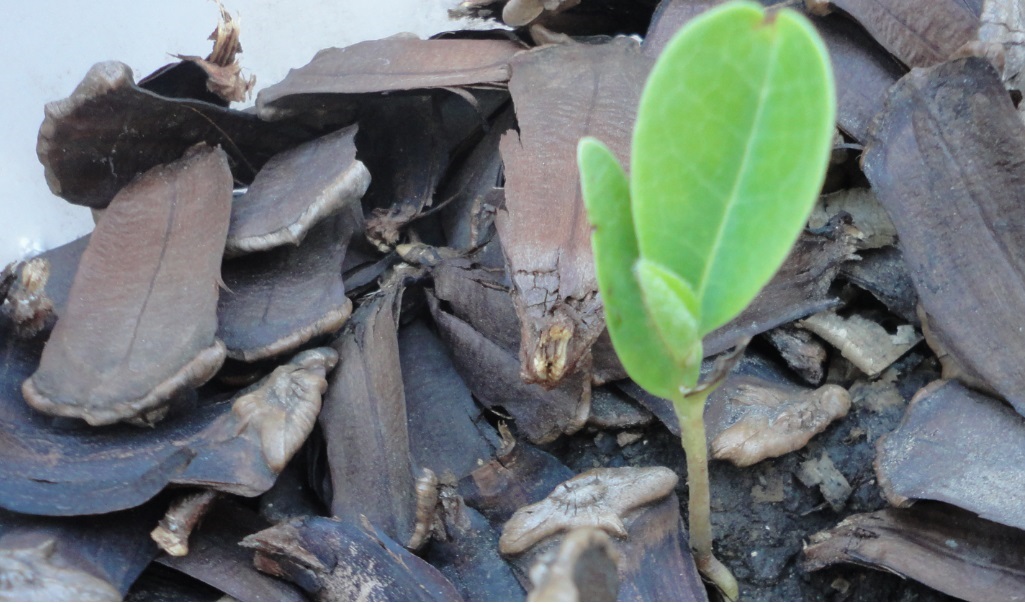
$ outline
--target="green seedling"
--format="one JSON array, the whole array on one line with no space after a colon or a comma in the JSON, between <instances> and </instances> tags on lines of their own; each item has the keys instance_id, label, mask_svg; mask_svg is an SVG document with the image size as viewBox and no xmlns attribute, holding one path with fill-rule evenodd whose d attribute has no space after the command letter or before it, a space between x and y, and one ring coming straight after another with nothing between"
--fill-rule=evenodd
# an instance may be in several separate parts
<instances>
[{"instance_id":1,"label":"green seedling","mask_svg":"<svg viewBox=\"0 0 1025 604\"><path fill-rule=\"evenodd\" d=\"M691 546L700 570L731 600L739 596L735 578L712 554L706 439L703 418L706 398L723 377L698 385L703 337L738 315L778 270L807 220L822 185L831 147L835 115L834 85L827 50L812 26L803 16L786 9L768 14L755 2L731 2L694 19L676 35L656 62L641 98L633 137L630 178L607 148L595 139L582 139L578 150L583 196L592 226L597 275L613 345L630 376L646 390L674 402L687 459Z\"/></svg>"}]
</instances>

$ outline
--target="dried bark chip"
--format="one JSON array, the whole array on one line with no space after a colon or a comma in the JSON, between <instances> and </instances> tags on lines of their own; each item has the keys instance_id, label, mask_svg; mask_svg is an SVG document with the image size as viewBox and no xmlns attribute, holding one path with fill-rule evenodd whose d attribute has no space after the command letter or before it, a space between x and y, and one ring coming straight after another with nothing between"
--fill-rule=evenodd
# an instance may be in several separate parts
<instances>
[{"instance_id":1,"label":"dried bark chip","mask_svg":"<svg viewBox=\"0 0 1025 604\"><path fill-rule=\"evenodd\" d=\"M796 475L801 482L810 487L817 486L825 499L836 513L842 512L853 490L846 478L836 467L827 452L823 451L820 457L809 459L802 462Z\"/></svg>"},{"instance_id":2,"label":"dried bark chip","mask_svg":"<svg viewBox=\"0 0 1025 604\"><path fill-rule=\"evenodd\" d=\"M1025 573L1021 569L1021 561L1025 556L1025 533L980 518L951 506L918 504L912 510L887 509L876 512L851 516L834 528L812 535L804 550L803 568L812 572L838 563L854 564L882 570L921 582L952 597L978 601L1008 601L1021 599L1025 584Z\"/></svg>"},{"instance_id":3,"label":"dried bark chip","mask_svg":"<svg viewBox=\"0 0 1025 604\"><path fill-rule=\"evenodd\" d=\"M331 512L333 516L354 521L364 516L394 539L404 544L414 535L416 503L407 414L402 378L397 330L403 291L401 274L394 274L382 287L381 292L364 301L333 346L339 355L339 365L332 377L320 420L325 438L333 493Z\"/></svg>"},{"instance_id":4,"label":"dried bark chip","mask_svg":"<svg viewBox=\"0 0 1025 604\"><path fill-rule=\"evenodd\" d=\"M157 562L203 582L240 601L306 601L304 594L293 584L257 571L253 566L253 555L251 551L240 546L239 542L249 535L268 528L268 524L247 508L226 500L221 500L210 510L208 519L194 533L189 553L180 557L162 555Z\"/></svg>"},{"instance_id":5,"label":"dried bark chip","mask_svg":"<svg viewBox=\"0 0 1025 604\"><path fill-rule=\"evenodd\" d=\"M121 601L131 585L158 552L146 533L147 527L159 517L159 506L149 505L138 509L112 514L71 519L34 517L0 511L0 596L6 601Z\"/></svg>"},{"instance_id":6,"label":"dried bark chip","mask_svg":"<svg viewBox=\"0 0 1025 604\"><path fill-rule=\"evenodd\" d=\"M459 601L461 596L452 584L436 569L401 546L382 531L365 522L358 524L344 520L311 517L291 520L245 538L241 546L255 549L255 566L264 572L291 580L317 599L325 601Z\"/></svg>"},{"instance_id":7,"label":"dried bark chip","mask_svg":"<svg viewBox=\"0 0 1025 604\"><path fill-rule=\"evenodd\" d=\"M13 264L4 270L2 277L5 283L10 273L10 282L6 291L0 291L0 295L3 299L0 311L12 320L19 336L29 338L33 337L55 322L54 302L47 294L47 286L51 272L49 260L40 256L26 261Z\"/></svg>"},{"instance_id":8,"label":"dried bark chip","mask_svg":"<svg viewBox=\"0 0 1025 604\"><path fill-rule=\"evenodd\" d=\"M726 0L662 0L652 16L651 21L642 43L642 49L645 54L652 57L658 57L664 48L678 31L692 19L704 12L724 2Z\"/></svg>"},{"instance_id":9,"label":"dried bark chip","mask_svg":"<svg viewBox=\"0 0 1025 604\"><path fill-rule=\"evenodd\" d=\"M285 244L299 245L311 228L326 217L338 212L345 206L358 203L370 183L370 173L356 157L355 137L358 127L350 126L286 151L272 158L257 175L245 194L233 202L226 251L229 256L264 250Z\"/></svg>"},{"instance_id":10,"label":"dried bark chip","mask_svg":"<svg viewBox=\"0 0 1025 604\"><path fill-rule=\"evenodd\" d=\"M928 67L947 60L966 43L974 40L980 24L979 11L966 0L932 0L924 5L901 0L812 0L808 4L821 7L827 4L837 8L855 19L886 49L909 67Z\"/></svg>"},{"instance_id":11,"label":"dried bark chip","mask_svg":"<svg viewBox=\"0 0 1025 604\"><path fill-rule=\"evenodd\" d=\"M442 342L422 321L417 321L400 329L398 337L402 378L408 418L408 431L410 438L410 451L416 467L429 468L438 476L449 475L458 481L484 463L494 458L496 450L500 445L498 434L483 416L482 411L474 402L470 391L460 377Z\"/></svg>"},{"instance_id":12,"label":"dried bark chip","mask_svg":"<svg viewBox=\"0 0 1025 604\"><path fill-rule=\"evenodd\" d=\"M899 247L888 246L877 250L871 250L860 253L861 259L856 262L847 263L843 268L842 275L849 282L867 291L886 306L888 310L911 324L919 324L916 311L918 296Z\"/></svg>"},{"instance_id":13,"label":"dried bark chip","mask_svg":"<svg viewBox=\"0 0 1025 604\"><path fill-rule=\"evenodd\" d=\"M164 516L159 522L157 527L150 532L151 537L163 551L172 556L179 557L187 555L189 551L189 538L192 532L210 509L219 495L215 490L203 490L198 492L180 496L173 501Z\"/></svg>"},{"instance_id":14,"label":"dried bark chip","mask_svg":"<svg viewBox=\"0 0 1025 604\"><path fill-rule=\"evenodd\" d=\"M1001 77L1008 89L1021 91L1025 86L1025 8L1019 0L985 0L981 15L981 24L978 30L978 42L992 49L996 59L994 63L1001 72Z\"/></svg>"},{"instance_id":15,"label":"dried bark chip","mask_svg":"<svg viewBox=\"0 0 1025 604\"><path fill-rule=\"evenodd\" d=\"M572 530L563 540L558 550L538 561L530 570L531 581L534 586L528 597L528 601L545 602L616 601L619 590L619 579L617 570L619 559L618 551L607 533L591 526Z\"/></svg>"},{"instance_id":16,"label":"dried bark chip","mask_svg":"<svg viewBox=\"0 0 1025 604\"><path fill-rule=\"evenodd\" d=\"M726 459L741 467L749 466L771 457L776 457L801 449L817 434L823 431L833 421L846 415L850 407L851 399L847 391L839 386L830 384L815 390L776 383L736 373L727 379L724 385L712 393L706 415L711 454L714 459Z\"/></svg>"},{"instance_id":17,"label":"dried bark chip","mask_svg":"<svg viewBox=\"0 0 1025 604\"><path fill-rule=\"evenodd\" d=\"M467 601L523 601L527 593L514 575L512 568L498 553L499 532L478 511L467 505L462 498L449 487L441 486L440 511L436 523L438 536L434 538L423 553L424 558L449 579Z\"/></svg>"},{"instance_id":18,"label":"dried bark chip","mask_svg":"<svg viewBox=\"0 0 1025 604\"><path fill-rule=\"evenodd\" d=\"M806 382L813 385L821 384L826 375L826 364L828 353L824 344L808 331L790 326L782 326L766 332L766 336L771 345L777 349L788 366Z\"/></svg>"},{"instance_id":19,"label":"dried bark chip","mask_svg":"<svg viewBox=\"0 0 1025 604\"><path fill-rule=\"evenodd\" d=\"M52 308L49 314L53 315L54 320L63 314L67 303L73 281L83 254L91 237L87 235L42 253L33 259L46 262L48 275L38 295L49 300ZM51 330L54 322L47 319L39 333ZM24 269L15 267L15 273L18 279L25 281ZM12 314L7 311L7 301L5 301L3 312L13 318ZM13 287L7 297L18 294Z\"/></svg>"},{"instance_id":20,"label":"dried bark chip","mask_svg":"<svg viewBox=\"0 0 1025 604\"><path fill-rule=\"evenodd\" d=\"M81 418L96 426L141 416L160 407L179 392L205 383L223 364L225 347L215 336L217 328L217 285L231 202L231 178L223 151L203 146L176 162L151 170L117 194L91 238L78 267L64 315L59 319L43 352L39 369L22 385L25 398L34 408L50 414Z\"/></svg>"},{"instance_id":21,"label":"dried bark chip","mask_svg":"<svg viewBox=\"0 0 1025 604\"><path fill-rule=\"evenodd\" d=\"M858 314L842 317L831 311L824 311L800 321L797 326L810 331L838 349L840 353L868 376L876 376L909 351L924 338L912 325L899 325L893 334L880 324Z\"/></svg>"},{"instance_id":22,"label":"dried bark chip","mask_svg":"<svg viewBox=\"0 0 1025 604\"><path fill-rule=\"evenodd\" d=\"M651 467L647 468L600 468L586 472L560 485L543 501L523 508L506 524L499 548L510 560L522 573L527 574L537 560L559 546L568 531L578 527L594 527L612 536L620 555L618 567L619 587L617 599L623 601L704 601L707 597L686 543L679 503L673 490L678 478L668 468Z\"/></svg>"},{"instance_id":23,"label":"dried bark chip","mask_svg":"<svg viewBox=\"0 0 1025 604\"><path fill-rule=\"evenodd\" d=\"M456 87L501 85L509 79L509 59L523 48L510 40L423 40L405 37L393 37L380 40L361 42L345 48L322 49L305 67L291 70L284 80L260 91L256 103L259 116L268 120L280 119L301 108L308 101L322 95L353 95Z\"/></svg>"},{"instance_id":24,"label":"dried bark chip","mask_svg":"<svg viewBox=\"0 0 1025 604\"><path fill-rule=\"evenodd\" d=\"M37 152L51 190L70 202L95 208L105 208L119 190L140 174L158 165L176 160L189 148L199 142L222 146L234 162L237 179L248 183L262 164L275 154L312 138L311 131L288 124L268 124L253 115L198 101L165 98L135 86L131 69L118 61L94 65L70 97L47 104L37 143Z\"/></svg>"},{"instance_id":25,"label":"dried bark chip","mask_svg":"<svg viewBox=\"0 0 1025 604\"><path fill-rule=\"evenodd\" d=\"M520 362L524 379L552 388L577 368L605 327L590 247L590 234L579 186L575 147L582 136L595 136L609 146L624 163L628 160L630 138L640 94L653 61L641 53L636 42L623 38L601 45L577 44L544 47L518 56L512 61L512 76L509 86L515 105L520 132L508 131L499 145L505 165L505 209L498 212L496 221L514 287L514 300L521 325Z\"/></svg>"},{"instance_id":26,"label":"dried bark chip","mask_svg":"<svg viewBox=\"0 0 1025 604\"><path fill-rule=\"evenodd\" d=\"M985 379L1020 411L1025 413L1025 367L1019 361L1025 354L1025 334L1016 328L1025 314L1025 290L1021 289L1025 270L1025 184L1020 166L1025 164L1025 128L991 64L982 59L969 57L911 73L893 89L873 131L873 140L865 152L864 166L866 174L897 229L903 254L922 304L945 347L963 366Z\"/></svg>"},{"instance_id":27,"label":"dried bark chip","mask_svg":"<svg viewBox=\"0 0 1025 604\"><path fill-rule=\"evenodd\" d=\"M860 233L857 243L858 250L872 249L895 245L897 234L889 217L871 189L863 188L854 188L839 191L820 197L808 221L808 227L813 230L820 229L826 226L831 218L843 212L850 214L853 223Z\"/></svg>"},{"instance_id":28,"label":"dried bark chip","mask_svg":"<svg viewBox=\"0 0 1025 604\"><path fill-rule=\"evenodd\" d=\"M358 204L346 208L314 227L300 246L286 246L229 260L223 265L223 278L227 289L221 295L218 306L218 336L225 343L228 357L249 362L269 358L292 351L316 337L337 331L351 315L352 303L347 297L342 276L342 265L352 238L362 231L362 215Z\"/></svg>"},{"instance_id":29,"label":"dried bark chip","mask_svg":"<svg viewBox=\"0 0 1025 604\"><path fill-rule=\"evenodd\" d=\"M274 436L277 412L269 412L283 403L287 408L309 406L314 417L320 402L319 393L302 390L306 386L317 383L331 367L331 350L320 350L321 362L294 366L259 386L267 396L264 417L271 421L244 421L233 412L233 400L201 399L190 408L174 412L155 427L145 429L124 425L95 428L57 420L31 410L24 402L19 391L20 383L37 367L42 341L23 341L12 337L10 321L0 319L0 453L6 463L0 464L0 507L23 513L62 516L103 513L135 507L154 496L169 483L202 486L249 497L259 495L271 487L277 477L275 456L286 449L271 438L266 452L262 435ZM307 436L297 432L294 420L285 428L300 444ZM301 400L293 394L301 392L314 398ZM275 393L289 393L286 399L278 398Z\"/></svg>"},{"instance_id":30,"label":"dried bark chip","mask_svg":"<svg viewBox=\"0 0 1025 604\"><path fill-rule=\"evenodd\" d=\"M857 25L839 16L832 15L822 18L812 18L813 22L826 44L835 76L837 99L837 122L840 128L857 141L867 142L870 122L882 108L886 92L907 70L902 66Z\"/></svg>"},{"instance_id":31,"label":"dried bark chip","mask_svg":"<svg viewBox=\"0 0 1025 604\"><path fill-rule=\"evenodd\" d=\"M631 398L610 387L603 387L592 390L592 401L588 425L605 430L617 430L641 427L653 421L653 414Z\"/></svg>"},{"instance_id":32,"label":"dried bark chip","mask_svg":"<svg viewBox=\"0 0 1025 604\"><path fill-rule=\"evenodd\" d=\"M912 400L897 430L877 440L875 469L884 495L892 504L903 507L920 498L943 501L973 512L986 519L1025 530L1025 503L1020 496L1025 486L1025 419L996 400L969 390L954 381L932 383L918 392Z\"/></svg>"},{"instance_id":33,"label":"dried bark chip","mask_svg":"<svg viewBox=\"0 0 1025 604\"><path fill-rule=\"evenodd\" d=\"M547 390L537 384L524 383L520 375L520 365L514 352L495 343L468 323L442 310L435 298L431 297L433 316L443 340L451 350L456 368L476 397L489 409L501 408L515 420L517 428L532 442L542 444L554 441L560 434L577 432L586 422L590 406L590 377L579 372L564 381L557 389Z\"/></svg>"},{"instance_id":34,"label":"dried bark chip","mask_svg":"<svg viewBox=\"0 0 1025 604\"><path fill-rule=\"evenodd\" d=\"M627 468L598 468L579 475L559 485L542 501L519 509L505 525L499 543L500 551L505 555L521 554L543 539L580 527L596 527L606 532L611 536L625 538L627 534L623 519L639 507L661 499L672 493L678 479L675 473L664 467Z\"/></svg>"},{"instance_id":35,"label":"dried bark chip","mask_svg":"<svg viewBox=\"0 0 1025 604\"><path fill-rule=\"evenodd\" d=\"M573 472L554 456L515 439L504 425L500 423L499 428L503 443L503 447L496 458L486 463L458 483L459 493L469 505L477 509L495 526L501 526L521 507L541 500L559 484L573 477Z\"/></svg>"},{"instance_id":36,"label":"dried bark chip","mask_svg":"<svg viewBox=\"0 0 1025 604\"><path fill-rule=\"evenodd\" d=\"M845 262L851 258L856 248L857 236L850 227L838 221L832 221L819 233L803 232L778 272L743 312L730 322L704 337L704 354L706 358L723 352L733 347L744 337L750 337L792 321L838 305L839 301L830 292L830 286Z\"/></svg>"}]
</instances>

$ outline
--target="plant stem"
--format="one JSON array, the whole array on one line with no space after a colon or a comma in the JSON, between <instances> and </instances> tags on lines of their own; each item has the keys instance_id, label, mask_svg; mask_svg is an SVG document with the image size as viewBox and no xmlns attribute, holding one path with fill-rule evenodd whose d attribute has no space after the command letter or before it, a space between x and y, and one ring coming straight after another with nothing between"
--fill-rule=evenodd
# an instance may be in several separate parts
<instances>
[{"instance_id":1,"label":"plant stem","mask_svg":"<svg viewBox=\"0 0 1025 604\"><path fill-rule=\"evenodd\" d=\"M702 575L716 586L727 600L736 601L739 596L738 584L729 569L715 558L712 549L713 540L710 513L710 493L708 463L708 455L703 414L706 400L712 388L686 395L682 394L673 402L680 425L682 445L686 456L689 491L689 526L690 544L698 569Z\"/></svg>"}]
</instances>

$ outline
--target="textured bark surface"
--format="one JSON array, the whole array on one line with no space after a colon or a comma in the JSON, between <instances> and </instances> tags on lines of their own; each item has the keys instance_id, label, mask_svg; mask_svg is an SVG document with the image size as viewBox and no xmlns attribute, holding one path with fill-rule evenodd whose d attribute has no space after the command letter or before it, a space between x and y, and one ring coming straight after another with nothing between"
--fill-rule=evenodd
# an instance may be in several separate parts
<instances>
[{"instance_id":1,"label":"textured bark surface","mask_svg":"<svg viewBox=\"0 0 1025 604\"><path fill-rule=\"evenodd\" d=\"M81 418L96 426L133 418L164 406L175 394L208 381L224 361L224 345L215 338L220 261L228 226L232 182L224 152L204 146L196 148L182 160L149 171L118 194L96 228L80 261L63 317L58 321L44 350L40 366L22 389L27 401L45 413Z\"/></svg>"},{"instance_id":2,"label":"textured bark surface","mask_svg":"<svg viewBox=\"0 0 1025 604\"><path fill-rule=\"evenodd\" d=\"M514 289L513 298L521 324L520 360L524 379L551 388L580 366L589 371L588 351L605 327L590 246L590 231L580 192L575 148L581 136L595 136L609 146L624 164L628 166L630 137L641 91L653 61L642 54L634 41L622 39L601 45L572 44L544 47L515 57L509 86L515 106L520 132L510 131L503 136L500 147L505 166L505 209L498 212L497 224Z\"/></svg>"},{"instance_id":3,"label":"textured bark surface","mask_svg":"<svg viewBox=\"0 0 1025 604\"><path fill-rule=\"evenodd\" d=\"M897 228L904 257L921 302L935 332L948 352L973 373L983 377L1021 412L1025 413L1025 366L1018 361L1025 356L1025 333L1016 328L1025 312L1025 127L992 66L984 59L970 58L949 62L927 70L916 70L904 78L889 94L886 111L878 118L864 161L865 172Z\"/></svg>"}]
</instances>

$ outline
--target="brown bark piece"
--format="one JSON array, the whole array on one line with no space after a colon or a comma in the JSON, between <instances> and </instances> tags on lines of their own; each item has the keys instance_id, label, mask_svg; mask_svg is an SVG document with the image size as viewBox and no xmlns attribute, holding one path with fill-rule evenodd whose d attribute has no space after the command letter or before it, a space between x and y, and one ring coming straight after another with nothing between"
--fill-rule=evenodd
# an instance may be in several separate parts
<instances>
[{"instance_id":1,"label":"brown bark piece","mask_svg":"<svg viewBox=\"0 0 1025 604\"><path fill-rule=\"evenodd\" d=\"M1025 529L1025 502L1019 495L1025 488L1025 419L998 401L969 390L954 381L939 381L929 385L915 394L898 429L877 441L875 468L883 493L892 504L903 507L920 498L946 502L976 513L984 518L1007 525Z\"/></svg>"},{"instance_id":2,"label":"brown bark piece","mask_svg":"<svg viewBox=\"0 0 1025 604\"><path fill-rule=\"evenodd\" d=\"M359 523L336 519L309 517L288 521L245 538L241 545L256 550L254 563L261 571L293 581L317 599L323 601L459 601L460 594L450 582L433 567L404 548L365 520Z\"/></svg>"},{"instance_id":3,"label":"brown bark piece","mask_svg":"<svg viewBox=\"0 0 1025 604\"><path fill-rule=\"evenodd\" d=\"M921 582L952 597L975 601L1019 601L1025 589L1025 573L1020 565L1025 553L1025 533L980 518L951 506L918 504L912 510L887 509L876 512L851 516L834 528L812 535L804 550L803 568L811 572L838 563L856 564L886 571Z\"/></svg>"},{"instance_id":4,"label":"brown bark piece","mask_svg":"<svg viewBox=\"0 0 1025 604\"><path fill-rule=\"evenodd\" d=\"M872 249L895 245L897 234L889 217L871 190L866 188L854 188L839 191L822 196L814 208L808 222L808 228L815 230L826 226L830 219L842 212L846 212L851 215L852 223L861 232L857 244L859 250Z\"/></svg>"},{"instance_id":5,"label":"brown bark piece","mask_svg":"<svg viewBox=\"0 0 1025 604\"><path fill-rule=\"evenodd\" d=\"M392 275L379 293L364 302L333 345L339 354L339 366L332 377L320 421L325 436L333 495L331 506L332 515L355 522L362 515L400 543L407 544L414 532L416 507L414 488L415 474L410 453L407 412L402 379L397 331L402 294L401 275Z\"/></svg>"},{"instance_id":6,"label":"brown bark piece","mask_svg":"<svg viewBox=\"0 0 1025 604\"><path fill-rule=\"evenodd\" d=\"M189 539L192 532L210 509L219 495L215 490L204 490L196 493L180 496L173 501L164 516L150 533L151 537L163 551L172 556L179 557L187 555L189 551Z\"/></svg>"},{"instance_id":7,"label":"brown bark piece","mask_svg":"<svg viewBox=\"0 0 1025 604\"><path fill-rule=\"evenodd\" d=\"M995 59L994 63L1001 72L1001 77L1008 89L1021 90L1025 87L1025 6L1018 0L986 0L981 15L981 24L978 31L978 40L985 48L988 56L993 55Z\"/></svg>"},{"instance_id":8,"label":"brown bark piece","mask_svg":"<svg viewBox=\"0 0 1025 604\"><path fill-rule=\"evenodd\" d=\"M222 292L218 307L218 335L225 343L228 357L249 362L288 353L318 336L336 332L351 315L352 304L346 295L341 269L348 248L353 237L362 232L362 213L357 203L318 224L298 247L286 246L259 253L250 254L225 262L222 274L227 290Z\"/></svg>"},{"instance_id":9,"label":"brown bark piece","mask_svg":"<svg viewBox=\"0 0 1025 604\"><path fill-rule=\"evenodd\" d=\"M616 601L619 590L618 564L619 554L609 535L597 528L587 527L571 531L564 539L553 556L538 561L529 571L534 588L528 595L528 601L541 602Z\"/></svg>"},{"instance_id":10,"label":"brown bark piece","mask_svg":"<svg viewBox=\"0 0 1025 604\"><path fill-rule=\"evenodd\" d=\"M881 109L886 92L907 70L901 65L858 26L849 20L836 15L812 19L827 47L835 76L837 99L837 123L842 130L859 142L867 142L870 122Z\"/></svg>"},{"instance_id":11,"label":"brown bark piece","mask_svg":"<svg viewBox=\"0 0 1025 604\"><path fill-rule=\"evenodd\" d=\"M340 211L349 204L356 204L370 185L370 175L365 166L356 159L355 137L358 127L350 126L324 136L277 155L266 164L256 177L245 194L233 202L226 252L229 256L268 249L284 244L299 245L311 228L323 219Z\"/></svg>"},{"instance_id":12,"label":"brown bark piece","mask_svg":"<svg viewBox=\"0 0 1025 604\"><path fill-rule=\"evenodd\" d=\"M710 9L724 2L726 0L661 0L652 17L651 22L642 43L642 49L645 55L657 58L665 47L677 32L693 18Z\"/></svg>"},{"instance_id":13,"label":"brown bark piece","mask_svg":"<svg viewBox=\"0 0 1025 604\"><path fill-rule=\"evenodd\" d=\"M307 601L306 597L294 584L260 572L253 567L253 552L238 545L244 538L268 527L268 523L250 510L224 498L212 507L208 515L208 519L196 530L191 540L192 545L187 555L176 557L165 555L159 557L156 562L184 573L215 588L240 601Z\"/></svg>"},{"instance_id":14,"label":"brown bark piece","mask_svg":"<svg viewBox=\"0 0 1025 604\"><path fill-rule=\"evenodd\" d=\"M95 208L104 208L121 188L151 167L177 160L188 149L198 142L222 146L232 160L238 180L249 182L261 166L277 152L290 148L313 137L311 132L291 125L268 124L253 115L194 100L164 98L135 86L130 68L120 62L107 62L94 65L70 97L45 105L45 118L39 130L37 152L51 190L70 202Z\"/></svg>"},{"instance_id":15,"label":"brown bark piece","mask_svg":"<svg viewBox=\"0 0 1025 604\"><path fill-rule=\"evenodd\" d=\"M1021 411L1025 413L1025 366L1018 361L1025 356L1025 334L1016 328L1025 314L1025 290L1022 286L1025 269L1025 172L1019 169L1025 162L1025 128L994 69L985 59L966 58L911 73L892 90L864 157L864 170L897 229L906 263L932 327L948 352L973 373L982 377Z\"/></svg>"},{"instance_id":16,"label":"brown bark piece","mask_svg":"<svg viewBox=\"0 0 1025 604\"><path fill-rule=\"evenodd\" d=\"M833 220L819 233L803 232L781 268L744 311L730 322L707 335L703 340L705 358L724 352L733 347L744 337L751 337L792 321L838 305L839 301L830 294L830 286L840 271L844 262L850 259L856 248L857 235L849 226Z\"/></svg>"},{"instance_id":17,"label":"brown bark piece","mask_svg":"<svg viewBox=\"0 0 1025 604\"><path fill-rule=\"evenodd\" d=\"M805 381L810 384L815 385L821 384L825 376L828 353L824 344L809 332L805 330L789 326L783 326L766 332L766 336L771 345L778 350L786 364Z\"/></svg>"},{"instance_id":18,"label":"brown bark piece","mask_svg":"<svg viewBox=\"0 0 1025 604\"><path fill-rule=\"evenodd\" d=\"M303 95L349 95L474 86L500 86L509 79L509 60L523 47L508 40L423 40L406 37L393 37L380 40L361 42L345 48L322 49L305 67L291 70L284 80L260 91L256 103L259 115L264 119L275 120L285 117L304 101Z\"/></svg>"},{"instance_id":19,"label":"brown bark piece","mask_svg":"<svg viewBox=\"0 0 1025 604\"><path fill-rule=\"evenodd\" d=\"M159 516L159 506L148 505L138 509L112 514L71 519L34 517L0 511L0 594L5 601L120 601L133 583L157 553L157 547L149 540L146 530Z\"/></svg>"},{"instance_id":20,"label":"brown bark piece","mask_svg":"<svg viewBox=\"0 0 1025 604\"><path fill-rule=\"evenodd\" d=\"M964 0L930 0L926 5L908 0L830 0L829 3L855 19L886 49L909 67L928 67L947 60L966 43L974 40L980 24L978 11Z\"/></svg>"},{"instance_id":21,"label":"brown bark piece","mask_svg":"<svg viewBox=\"0 0 1025 604\"><path fill-rule=\"evenodd\" d=\"M524 380L552 388L577 368L605 326L590 247L590 231L580 192L575 148L581 136L594 136L606 143L626 165L636 106L653 60L641 54L635 42L623 38L601 45L575 44L546 47L517 56L512 63L513 74L509 85L518 117L519 133L510 130L503 136L500 147L506 173L506 208L499 211L496 221L514 287L514 300L521 325L520 362Z\"/></svg>"},{"instance_id":22,"label":"brown bark piece","mask_svg":"<svg viewBox=\"0 0 1025 604\"><path fill-rule=\"evenodd\" d=\"M149 171L118 194L94 232L77 271L64 316L58 321L44 350L39 369L23 386L23 395L34 408L50 414L81 418L96 426L144 415L162 406L180 391L205 383L223 364L225 346L216 338L218 282L231 202L231 178L224 152L203 145L179 161Z\"/></svg>"},{"instance_id":23,"label":"brown bark piece","mask_svg":"<svg viewBox=\"0 0 1025 604\"><path fill-rule=\"evenodd\" d=\"M333 366L331 349L305 352L307 362L289 366L247 394L261 404L249 403L245 418L233 412L233 400L187 399L154 428L143 429L122 424L95 428L79 423L57 422L28 408L20 394L20 385L38 364L42 343L41 338L27 341L14 338L9 320L0 316L0 433L0 507L28 514L63 516L104 513L134 507L152 498L169 483L207 487L248 497L257 496L273 486L282 454L304 441L309 434L297 431L296 411L316 415L326 372ZM291 435L292 445L277 436Z\"/></svg>"},{"instance_id":24,"label":"brown bark piece","mask_svg":"<svg viewBox=\"0 0 1025 604\"><path fill-rule=\"evenodd\" d=\"M884 326L856 313L844 318L832 311L826 311L811 316L798 323L798 327L808 330L835 347L860 370L871 377L879 374L924 339L912 325L899 325L894 333L890 334Z\"/></svg>"}]
</instances>

